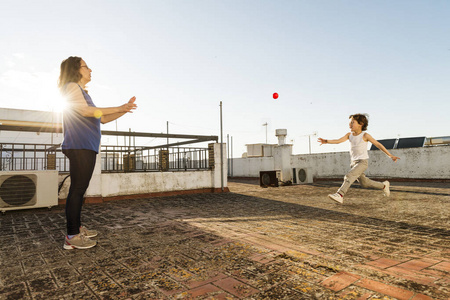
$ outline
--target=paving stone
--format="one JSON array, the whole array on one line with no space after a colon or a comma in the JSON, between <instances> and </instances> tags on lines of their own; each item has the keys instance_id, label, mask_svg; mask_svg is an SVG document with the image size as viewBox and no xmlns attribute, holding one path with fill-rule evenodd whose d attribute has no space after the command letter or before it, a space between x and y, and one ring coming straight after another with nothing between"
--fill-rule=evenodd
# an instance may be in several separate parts
<instances>
[{"instance_id":1,"label":"paving stone","mask_svg":"<svg viewBox=\"0 0 450 300\"><path fill-rule=\"evenodd\" d=\"M242 282L230 277L228 277L214 282L214 286L215 285L237 297L241 298L244 297L248 297L258 292L256 289Z\"/></svg>"},{"instance_id":2,"label":"paving stone","mask_svg":"<svg viewBox=\"0 0 450 300\"><path fill-rule=\"evenodd\" d=\"M176 298L181 299L203 299L207 297L213 297L217 299L227 299L224 297L229 297L230 295L218 287L211 284L207 284L201 286L182 293Z\"/></svg>"},{"instance_id":3,"label":"paving stone","mask_svg":"<svg viewBox=\"0 0 450 300\"><path fill-rule=\"evenodd\" d=\"M169 277L162 274L158 274L153 280L154 285L159 288L162 293L166 295L172 295L178 293L184 289L183 285Z\"/></svg>"},{"instance_id":4,"label":"paving stone","mask_svg":"<svg viewBox=\"0 0 450 300\"><path fill-rule=\"evenodd\" d=\"M169 299L169 298L157 290L152 289L154 290L149 290L137 295L133 296L133 299L140 300L162 300Z\"/></svg>"},{"instance_id":5,"label":"paving stone","mask_svg":"<svg viewBox=\"0 0 450 300\"><path fill-rule=\"evenodd\" d=\"M409 291L396 287L392 286L365 278L355 284L359 286L367 289L375 291L394 297L398 299L407 300L411 298L414 294L414 292Z\"/></svg>"},{"instance_id":6,"label":"paving stone","mask_svg":"<svg viewBox=\"0 0 450 300\"><path fill-rule=\"evenodd\" d=\"M326 279L327 277L318 273L311 271L305 269L300 267L295 266L291 266L287 269L291 275L292 276L299 278L304 281L306 281L318 284Z\"/></svg>"},{"instance_id":7,"label":"paving stone","mask_svg":"<svg viewBox=\"0 0 450 300\"><path fill-rule=\"evenodd\" d=\"M0 299L31 299L31 296L30 296L26 285L25 282L17 282L17 284L8 285L3 287L0 287Z\"/></svg>"},{"instance_id":8,"label":"paving stone","mask_svg":"<svg viewBox=\"0 0 450 300\"><path fill-rule=\"evenodd\" d=\"M360 300L377 299L386 298L386 296L384 297L372 291L370 291L366 289L355 286L351 286L339 293L339 299L348 300Z\"/></svg>"},{"instance_id":9,"label":"paving stone","mask_svg":"<svg viewBox=\"0 0 450 300\"><path fill-rule=\"evenodd\" d=\"M64 287L68 286L73 285L81 281L82 281L83 277L71 266L68 264L52 269L51 268L51 273L52 273L56 280L56 284L60 287Z\"/></svg>"},{"instance_id":10,"label":"paving stone","mask_svg":"<svg viewBox=\"0 0 450 300\"><path fill-rule=\"evenodd\" d=\"M393 267L388 269L387 270L387 274L389 271L389 274L394 274L401 277L415 282L419 284L421 284L430 285L440 277L427 275L421 275L424 273L418 273L413 270L403 268L399 267Z\"/></svg>"},{"instance_id":11,"label":"paving stone","mask_svg":"<svg viewBox=\"0 0 450 300\"><path fill-rule=\"evenodd\" d=\"M57 288L57 286L55 282L50 274L45 274L35 278L31 279L27 282L29 287L32 294L46 292L51 291Z\"/></svg>"},{"instance_id":12,"label":"paving stone","mask_svg":"<svg viewBox=\"0 0 450 300\"><path fill-rule=\"evenodd\" d=\"M430 297L425 295L419 294L415 295L411 300L432 300L434 299Z\"/></svg>"},{"instance_id":13,"label":"paving stone","mask_svg":"<svg viewBox=\"0 0 450 300\"><path fill-rule=\"evenodd\" d=\"M442 262L431 267L433 269L439 270L450 273L450 261L448 262Z\"/></svg>"},{"instance_id":14,"label":"paving stone","mask_svg":"<svg viewBox=\"0 0 450 300\"><path fill-rule=\"evenodd\" d=\"M201 273L203 274L197 276L192 280L186 283L186 285L190 287L191 289L217 281L228 277L228 276L222 273L212 271L208 273Z\"/></svg>"},{"instance_id":15,"label":"paving stone","mask_svg":"<svg viewBox=\"0 0 450 300\"><path fill-rule=\"evenodd\" d=\"M258 294L256 294L249 298L247 299L264 299L269 300L274 299L279 300L300 299L314 299L304 294L303 294L283 285L278 285L273 287Z\"/></svg>"},{"instance_id":16,"label":"paving stone","mask_svg":"<svg viewBox=\"0 0 450 300\"><path fill-rule=\"evenodd\" d=\"M67 287L59 288L44 292L38 293L33 293L33 299L43 300L54 299L96 299L94 294L83 282L79 282Z\"/></svg>"},{"instance_id":17,"label":"paving stone","mask_svg":"<svg viewBox=\"0 0 450 300\"><path fill-rule=\"evenodd\" d=\"M406 262L402 263L396 266L396 267L405 269L419 271L426 268L431 266L437 263L438 262L432 261L426 261L422 259L415 259L417 260L413 260Z\"/></svg>"},{"instance_id":18,"label":"paving stone","mask_svg":"<svg viewBox=\"0 0 450 300\"><path fill-rule=\"evenodd\" d=\"M386 268L401 264L401 261L394 260L392 259L381 258L367 263L365 264L370 265L380 268Z\"/></svg>"},{"instance_id":19,"label":"paving stone","mask_svg":"<svg viewBox=\"0 0 450 300\"><path fill-rule=\"evenodd\" d=\"M360 276L352 274L345 272L341 272L328 278L324 280L321 284L326 287L334 291L338 292L351 285L360 279Z\"/></svg>"},{"instance_id":20,"label":"paving stone","mask_svg":"<svg viewBox=\"0 0 450 300\"><path fill-rule=\"evenodd\" d=\"M298 299L331 299L336 298L336 293L329 289L320 285L317 285L308 281L305 281L299 278L293 278L281 284L281 286L287 288L296 292L302 296Z\"/></svg>"},{"instance_id":21,"label":"paving stone","mask_svg":"<svg viewBox=\"0 0 450 300\"><path fill-rule=\"evenodd\" d=\"M0 280L1 286L9 286L19 282L25 280L25 276L23 272L23 269L20 263L16 261L16 262L13 266L9 267L2 268L1 272L0 273Z\"/></svg>"}]
</instances>

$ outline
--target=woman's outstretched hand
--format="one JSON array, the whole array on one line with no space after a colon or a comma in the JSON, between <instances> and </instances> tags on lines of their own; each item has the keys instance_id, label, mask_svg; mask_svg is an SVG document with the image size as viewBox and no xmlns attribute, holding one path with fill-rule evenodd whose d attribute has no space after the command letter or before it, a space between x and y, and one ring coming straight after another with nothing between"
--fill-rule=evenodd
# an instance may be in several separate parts
<instances>
[{"instance_id":1,"label":"woman's outstretched hand","mask_svg":"<svg viewBox=\"0 0 450 300\"><path fill-rule=\"evenodd\" d=\"M137 107L138 106L134 103L136 99L137 98L133 96L127 103L120 106L122 112L131 113L132 113L132 110L135 110Z\"/></svg>"}]
</instances>

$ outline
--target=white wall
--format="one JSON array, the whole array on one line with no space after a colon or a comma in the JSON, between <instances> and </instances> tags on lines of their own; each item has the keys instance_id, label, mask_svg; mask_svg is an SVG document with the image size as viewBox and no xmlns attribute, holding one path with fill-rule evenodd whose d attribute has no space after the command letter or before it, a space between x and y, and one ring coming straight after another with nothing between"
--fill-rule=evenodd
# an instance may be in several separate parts
<instances>
[{"instance_id":1,"label":"white wall","mask_svg":"<svg viewBox=\"0 0 450 300\"><path fill-rule=\"evenodd\" d=\"M227 187L227 152L226 143L222 143L222 152L220 149L220 143L215 143L214 146L214 158L215 156L214 163L214 169L212 173L211 174L211 179L209 187L220 188L222 187L222 180L223 182L223 188ZM222 153L222 160L220 159L221 155L221 151ZM223 164L223 168L221 168L221 164ZM221 171L223 171L222 176L221 175Z\"/></svg>"},{"instance_id":2,"label":"white wall","mask_svg":"<svg viewBox=\"0 0 450 300\"><path fill-rule=\"evenodd\" d=\"M301 155L295 155L291 156L291 167L298 169L303 168L307 168L312 171L313 177L318 178L316 177L324 178L328 177L330 178L343 177L349 169L350 160L350 156L348 152L335 152L333 153L307 154Z\"/></svg>"},{"instance_id":3,"label":"white wall","mask_svg":"<svg viewBox=\"0 0 450 300\"><path fill-rule=\"evenodd\" d=\"M366 174L373 177L416 179L450 179L450 146L437 146L435 147L412 148L406 149L395 149L389 151L400 158L402 158L395 163L380 150L369 151L369 168ZM291 168L308 168L312 171L314 178L336 178L343 177L349 169L350 157L348 152L336 152L332 153L291 155ZM233 160L233 176L240 177L259 177L259 171L275 170L274 166L276 157L265 158L238 158Z\"/></svg>"},{"instance_id":4,"label":"white wall","mask_svg":"<svg viewBox=\"0 0 450 300\"><path fill-rule=\"evenodd\" d=\"M110 197L169 192L178 191L185 191L203 189L220 189L222 184L220 175L221 171L220 164L220 144L214 143L215 168L211 170L192 171L170 172L141 172L119 173L101 173L100 166L98 158L90 184L85 196L88 197ZM223 168L223 182L224 190L227 186L227 177L226 144L223 144L224 167ZM59 194L59 199L66 199L70 183L70 177L65 182ZM61 182L66 175L60 175L60 182Z\"/></svg>"},{"instance_id":5,"label":"white wall","mask_svg":"<svg viewBox=\"0 0 450 300\"><path fill-rule=\"evenodd\" d=\"M103 173L96 177L92 178L88 189L85 196L88 198L93 197L112 197L133 195L191 190L212 188L211 183L214 171L204 170L205 171L181 172L142 172L120 173ZM70 176L65 182L59 194L59 199L66 199L70 183ZM60 175L60 182L68 175Z\"/></svg>"},{"instance_id":6,"label":"white wall","mask_svg":"<svg viewBox=\"0 0 450 300\"><path fill-rule=\"evenodd\" d=\"M370 169L367 174L371 176L382 176L404 178L446 179L450 179L450 146L436 146L434 147L415 148L403 149L396 149L391 151L391 153L402 158L396 163L392 163L389 158L384 155L381 151L370 151L369 155L373 155L369 165Z\"/></svg>"},{"instance_id":7,"label":"white wall","mask_svg":"<svg viewBox=\"0 0 450 300\"><path fill-rule=\"evenodd\" d=\"M156 172L134 173L108 173L102 174L102 197L109 197L123 195L143 194L160 192L173 191L194 190L196 189L211 188L211 171L197 171L193 172Z\"/></svg>"},{"instance_id":8,"label":"white wall","mask_svg":"<svg viewBox=\"0 0 450 300\"><path fill-rule=\"evenodd\" d=\"M274 157L254 157L250 158L233 158L233 176L240 177L259 177L259 171L266 171L275 170L274 163Z\"/></svg>"}]
</instances>

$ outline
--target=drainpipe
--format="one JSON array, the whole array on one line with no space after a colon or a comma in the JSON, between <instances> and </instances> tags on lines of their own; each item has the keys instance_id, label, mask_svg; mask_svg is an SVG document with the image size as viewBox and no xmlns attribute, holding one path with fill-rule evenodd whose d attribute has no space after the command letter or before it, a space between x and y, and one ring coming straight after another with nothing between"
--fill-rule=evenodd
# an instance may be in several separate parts
<instances>
[{"instance_id":1,"label":"drainpipe","mask_svg":"<svg viewBox=\"0 0 450 300\"><path fill-rule=\"evenodd\" d=\"M222 101L220 101L220 130L221 138L220 149L220 153L221 159L220 157L221 165L221 191L224 192L224 187L223 168L223 138L222 119Z\"/></svg>"}]
</instances>

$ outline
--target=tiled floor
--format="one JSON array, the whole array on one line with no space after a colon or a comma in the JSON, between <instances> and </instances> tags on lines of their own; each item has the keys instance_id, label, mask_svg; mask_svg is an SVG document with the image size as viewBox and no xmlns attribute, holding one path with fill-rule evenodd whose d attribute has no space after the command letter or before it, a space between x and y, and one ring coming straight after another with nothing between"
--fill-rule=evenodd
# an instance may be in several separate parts
<instances>
[{"instance_id":1,"label":"tiled floor","mask_svg":"<svg viewBox=\"0 0 450 300\"><path fill-rule=\"evenodd\" d=\"M450 299L450 189L447 184L392 183L392 194L390 198L383 197L381 191L352 188L342 206L327 200L327 194L335 192L337 183L330 183L262 189L253 181L229 181L230 193L189 195L145 199L116 201L86 205L83 212L84 225L100 231L97 247L86 250L62 250L65 221L63 208L7 212L0 216L0 299L416 299Z\"/></svg>"}]
</instances>

